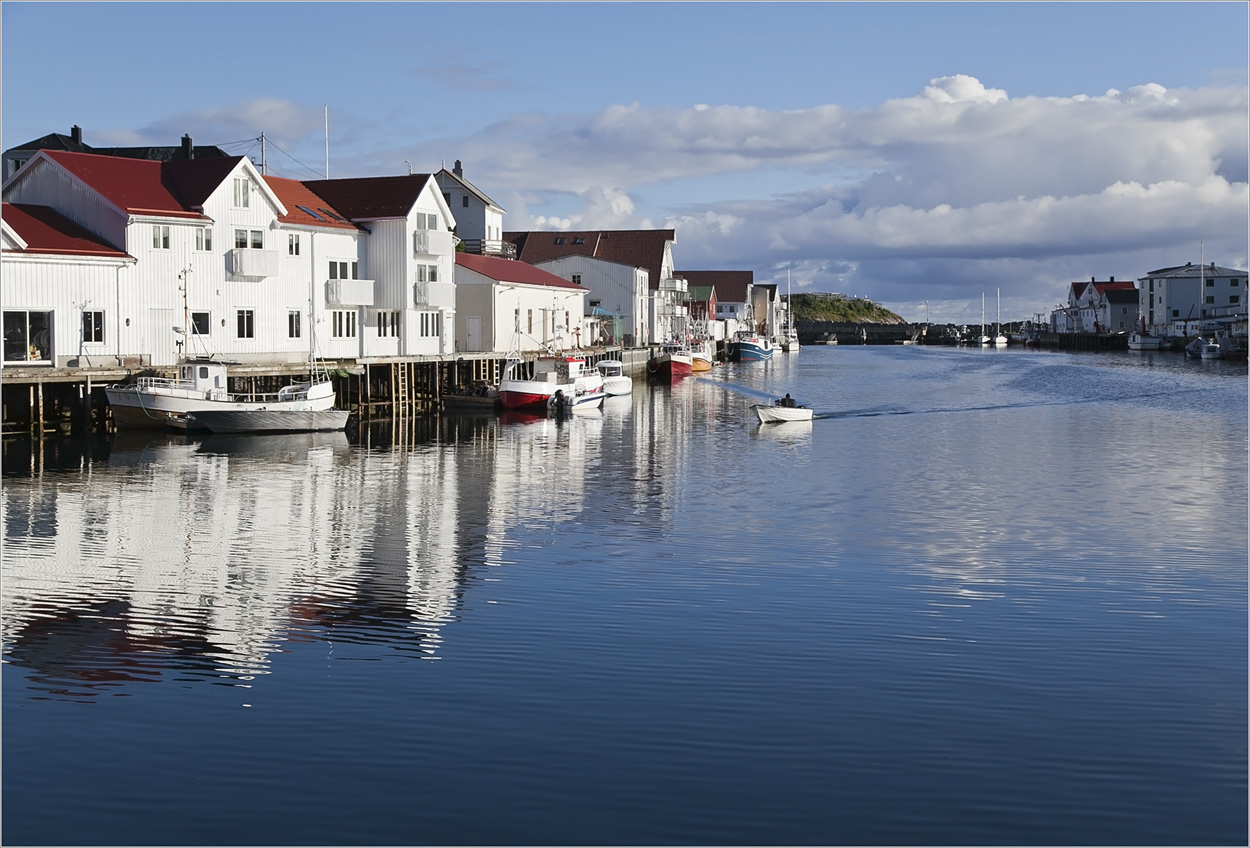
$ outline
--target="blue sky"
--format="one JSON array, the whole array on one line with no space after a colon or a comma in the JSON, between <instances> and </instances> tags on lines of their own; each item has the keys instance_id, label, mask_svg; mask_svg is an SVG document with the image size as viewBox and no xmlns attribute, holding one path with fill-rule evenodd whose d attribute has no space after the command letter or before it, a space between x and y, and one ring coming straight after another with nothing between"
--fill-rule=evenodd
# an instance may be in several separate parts
<instances>
[{"instance_id":1,"label":"blue sky","mask_svg":"<svg viewBox=\"0 0 1250 848\"><path fill-rule=\"evenodd\" d=\"M1074 279L1137 278L1152 269L1200 259L1247 268L1248 3L976 3L244 3L5 3L1 8L0 146L7 148L79 124L89 145L177 144L182 135L259 159L258 137L265 132L269 173L300 179L324 176L328 108L330 177L429 172L460 158L467 178L506 208L506 229L675 228L679 269L752 269L758 282L784 282L789 267L795 289L865 295L914 320L977 322L982 291L991 303L1001 288L1004 320L1053 309Z\"/></svg>"}]
</instances>

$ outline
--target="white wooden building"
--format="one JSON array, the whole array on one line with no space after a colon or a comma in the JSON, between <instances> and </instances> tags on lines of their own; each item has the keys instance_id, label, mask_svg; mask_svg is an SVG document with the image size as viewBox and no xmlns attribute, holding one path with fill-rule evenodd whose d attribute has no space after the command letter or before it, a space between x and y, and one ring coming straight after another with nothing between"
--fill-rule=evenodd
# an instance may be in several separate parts
<instances>
[{"instance_id":1,"label":"white wooden building","mask_svg":"<svg viewBox=\"0 0 1250 848\"><path fill-rule=\"evenodd\" d=\"M1238 312L1244 323L1247 300L1247 271L1217 266L1214 262L1203 266L1187 263L1181 266L1152 270L1138 280L1139 312L1152 332L1183 336L1196 334L1202 321L1231 321Z\"/></svg>"},{"instance_id":2,"label":"white wooden building","mask_svg":"<svg viewBox=\"0 0 1250 848\"><path fill-rule=\"evenodd\" d=\"M456 288L457 292L456 349L465 352L526 352L574 348L591 343L583 323L587 288L523 262L459 252L456 256Z\"/></svg>"},{"instance_id":3,"label":"white wooden building","mask_svg":"<svg viewBox=\"0 0 1250 848\"><path fill-rule=\"evenodd\" d=\"M465 178L461 161L457 159L452 170L442 169L434 175L446 203L455 215L457 235L469 253L515 258L515 249L510 242L503 242L503 217L506 211Z\"/></svg>"},{"instance_id":4,"label":"white wooden building","mask_svg":"<svg viewBox=\"0 0 1250 848\"><path fill-rule=\"evenodd\" d=\"M649 274L645 267L579 254L573 254L535 264L535 266L587 289L587 309L593 315L596 308L611 314L614 324L619 323L619 329L604 322L601 327L611 336L607 338L586 339L587 343L597 341L633 347L635 340L647 338L650 302Z\"/></svg>"},{"instance_id":5,"label":"white wooden building","mask_svg":"<svg viewBox=\"0 0 1250 848\"><path fill-rule=\"evenodd\" d=\"M4 281L5 364L103 365L171 365L183 354L210 354L249 363L300 363L314 350L319 357L353 358L452 353L455 306L453 216L431 174L302 183L264 176L244 157L164 162L44 150L32 157L3 187L6 212L0 268Z\"/></svg>"}]
</instances>

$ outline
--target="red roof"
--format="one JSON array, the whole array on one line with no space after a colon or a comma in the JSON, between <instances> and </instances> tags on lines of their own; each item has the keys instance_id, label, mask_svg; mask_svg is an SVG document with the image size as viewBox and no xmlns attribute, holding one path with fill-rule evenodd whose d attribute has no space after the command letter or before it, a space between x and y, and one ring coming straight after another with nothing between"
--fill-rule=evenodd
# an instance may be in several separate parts
<instances>
[{"instance_id":1,"label":"red roof","mask_svg":"<svg viewBox=\"0 0 1250 848\"><path fill-rule=\"evenodd\" d=\"M223 167L229 172L239 159L211 159L172 163L46 150L41 152L117 207L131 214L176 217L203 218L202 213L193 210L193 206L202 204L205 197L224 178ZM219 174L215 184L212 179Z\"/></svg>"},{"instance_id":2,"label":"red roof","mask_svg":"<svg viewBox=\"0 0 1250 848\"><path fill-rule=\"evenodd\" d=\"M24 252L128 258L128 254L118 249L49 207L40 205L4 202L2 214L3 220L28 244Z\"/></svg>"},{"instance_id":3,"label":"red roof","mask_svg":"<svg viewBox=\"0 0 1250 848\"><path fill-rule=\"evenodd\" d=\"M649 273L649 288L658 290L666 244L676 241L674 229L657 230L587 231L556 231L505 232L502 238L516 245L519 261L537 263L572 255L586 255L646 269Z\"/></svg>"},{"instance_id":4,"label":"red roof","mask_svg":"<svg viewBox=\"0 0 1250 848\"><path fill-rule=\"evenodd\" d=\"M263 178L287 210L287 214L279 217L279 221L283 223L323 227L327 228L357 230L357 226L346 220L346 215L333 207L330 203L309 189L306 184L297 180L268 176Z\"/></svg>"},{"instance_id":5,"label":"red roof","mask_svg":"<svg viewBox=\"0 0 1250 848\"><path fill-rule=\"evenodd\" d=\"M456 253L456 264L498 281L576 290L587 291L585 287L574 283L521 261L466 253Z\"/></svg>"},{"instance_id":6,"label":"red roof","mask_svg":"<svg viewBox=\"0 0 1250 848\"><path fill-rule=\"evenodd\" d=\"M308 181L303 184L311 191L329 201L332 209L352 220L362 220L384 218L404 218L410 213L419 196L431 178L429 174L411 174L404 176L395 176Z\"/></svg>"}]
</instances>

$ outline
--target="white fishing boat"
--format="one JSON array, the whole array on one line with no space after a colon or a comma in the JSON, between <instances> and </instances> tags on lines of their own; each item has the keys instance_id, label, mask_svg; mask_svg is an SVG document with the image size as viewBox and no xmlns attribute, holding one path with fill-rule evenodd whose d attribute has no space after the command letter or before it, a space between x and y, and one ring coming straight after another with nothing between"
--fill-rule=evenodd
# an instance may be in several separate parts
<instances>
[{"instance_id":1,"label":"white fishing boat","mask_svg":"<svg viewBox=\"0 0 1250 848\"><path fill-rule=\"evenodd\" d=\"M524 363L518 359L509 360L499 385L499 401L505 409L560 406L567 408L600 405L605 395L603 378L597 369L590 368L582 355L540 355L533 364L533 376L527 379L523 375Z\"/></svg>"},{"instance_id":2,"label":"white fishing boat","mask_svg":"<svg viewBox=\"0 0 1250 848\"><path fill-rule=\"evenodd\" d=\"M598 362L596 366L603 379L603 391L610 396L618 396L627 395L632 392L633 384L632 378L624 373L624 364L619 360L605 359Z\"/></svg>"},{"instance_id":3,"label":"white fishing boat","mask_svg":"<svg viewBox=\"0 0 1250 848\"><path fill-rule=\"evenodd\" d=\"M1163 338L1159 336L1149 335L1142 332L1135 331L1129 334L1127 341L1127 345L1130 350L1160 350L1163 344Z\"/></svg>"},{"instance_id":4,"label":"white fishing boat","mask_svg":"<svg viewBox=\"0 0 1250 848\"><path fill-rule=\"evenodd\" d=\"M783 398L779 399L770 404L759 404L750 406L761 423L779 423L801 421L811 421L813 416L813 409L797 404L788 394Z\"/></svg>"}]
</instances>

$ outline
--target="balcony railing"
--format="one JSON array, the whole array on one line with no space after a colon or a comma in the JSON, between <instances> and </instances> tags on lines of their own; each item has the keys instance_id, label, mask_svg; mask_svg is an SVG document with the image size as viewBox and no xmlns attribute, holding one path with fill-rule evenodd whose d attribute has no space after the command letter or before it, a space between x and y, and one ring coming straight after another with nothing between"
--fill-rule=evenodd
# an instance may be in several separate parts
<instances>
[{"instance_id":1,"label":"balcony railing","mask_svg":"<svg viewBox=\"0 0 1250 848\"><path fill-rule=\"evenodd\" d=\"M494 256L511 259L516 259L516 246L511 242L499 240L475 239L462 239L466 252L472 254Z\"/></svg>"},{"instance_id":2,"label":"balcony railing","mask_svg":"<svg viewBox=\"0 0 1250 848\"><path fill-rule=\"evenodd\" d=\"M334 306L370 306L374 305L375 280L347 279L326 281L326 296L327 304Z\"/></svg>"},{"instance_id":3,"label":"balcony railing","mask_svg":"<svg viewBox=\"0 0 1250 848\"><path fill-rule=\"evenodd\" d=\"M226 253L230 272L236 276L260 279L279 275L280 261L280 255L277 251L242 248L235 248Z\"/></svg>"},{"instance_id":4,"label":"balcony railing","mask_svg":"<svg viewBox=\"0 0 1250 848\"><path fill-rule=\"evenodd\" d=\"M443 230L417 230L413 234L414 255L446 255L454 252L456 237L450 232Z\"/></svg>"}]
</instances>

